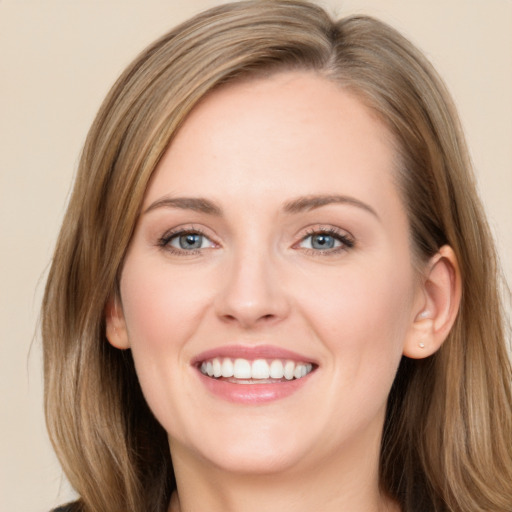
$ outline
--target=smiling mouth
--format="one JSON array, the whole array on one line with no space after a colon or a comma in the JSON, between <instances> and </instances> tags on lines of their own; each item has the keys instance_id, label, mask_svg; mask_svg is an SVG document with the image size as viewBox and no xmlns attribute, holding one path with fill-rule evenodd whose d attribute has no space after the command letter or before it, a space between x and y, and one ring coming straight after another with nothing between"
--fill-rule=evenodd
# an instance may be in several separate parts
<instances>
[{"instance_id":1,"label":"smiling mouth","mask_svg":"<svg viewBox=\"0 0 512 512\"><path fill-rule=\"evenodd\" d=\"M315 368L315 364L290 360L274 359L258 359L252 360L240 358L235 359L229 358L216 358L203 361L197 366L202 374L213 379L221 380L238 384L248 384L277 383L300 379L312 372Z\"/></svg>"}]
</instances>

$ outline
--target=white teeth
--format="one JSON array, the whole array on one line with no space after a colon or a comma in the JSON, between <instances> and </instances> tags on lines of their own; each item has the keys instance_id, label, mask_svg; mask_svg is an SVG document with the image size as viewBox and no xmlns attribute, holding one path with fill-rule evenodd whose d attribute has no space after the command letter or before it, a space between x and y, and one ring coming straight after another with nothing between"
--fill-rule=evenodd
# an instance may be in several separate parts
<instances>
[{"instance_id":1,"label":"white teeth","mask_svg":"<svg viewBox=\"0 0 512 512\"><path fill-rule=\"evenodd\" d=\"M274 379L282 379L284 376L284 370L282 362L279 360L273 360L270 366L270 377Z\"/></svg>"},{"instance_id":2,"label":"white teeth","mask_svg":"<svg viewBox=\"0 0 512 512\"><path fill-rule=\"evenodd\" d=\"M292 380L294 376L295 364L293 361L287 361L284 366L284 377L288 380Z\"/></svg>"},{"instance_id":3,"label":"white teeth","mask_svg":"<svg viewBox=\"0 0 512 512\"><path fill-rule=\"evenodd\" d=\"M257 360L253 361L252 366L252 376L251 374L252 379L268 379L270 376L270 369L268 364L266 360L262 359Z\"/></svg>"},{"instance_id":4,"label":"white teeth","mask_svg":"<svg viewBox=\"0 0 512 512\"><path fill-rule=\"evenodd\" d=\"M277 359L273 360L257 359L253 361L239 358L234 361L230 358L214 358L210 360L201 363L200 368L201 373L210 377L217 378L233 378L243 380L266 380L271 379L280 380L284 379L288 380L299 379L310 373L313 369L312 363L301 363L290 360L284 361Z\"/></svg>"},{"instance_id":5,"label":"white teeth","mask_svg":"<svg viewBox=\"0 0 512 512\"><path fill-rule=\"evenodd\" d=\"M251 364L248 360L242 359L235 359L234 368L234 377L238 379L249 379L252 377Z\"/></svg>"},{"instance_id":6,"label":"white teeth","mask_svg":"<svg viewBox=\"0 0 512 512\"><path fill-rule=\"evenodd\" d=\"M212 362L213 372L213 376L217 378L221 376L222 373L221 368L221 363L219 359L218 358L214 358Z\"/></svg>"},{"instance_id":7,"label":"white teeth","mask_svg":"<svg viewBox=\"0 0 512 512\"><path fill-rule=\"evenodd\" d=\"M234 366L232 360L228 358L223 359L222 368L222 377L226 378L233 377L234 373Z\"/></svg>"}]
</instances>

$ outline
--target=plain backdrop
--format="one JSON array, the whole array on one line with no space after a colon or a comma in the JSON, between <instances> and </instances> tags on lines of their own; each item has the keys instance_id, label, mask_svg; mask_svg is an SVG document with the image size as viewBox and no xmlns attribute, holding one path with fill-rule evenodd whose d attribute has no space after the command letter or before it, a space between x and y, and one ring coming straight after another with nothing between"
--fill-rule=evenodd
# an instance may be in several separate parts
<instances>
[{"instance_id":1,"label":"plain backdrop","mask_svg":"<svg viewBox=\"0 0 512 512\"><path fill-rule=\"evenodd\" d=\"M215 0L0 0L0 316L0 512L43 512L73 496L54 456L46 434L42 406L41 348L36 326L45 278L84 138L103 97L121 71L147 44L179 22L204 8L220 3ZM320 3L339 16L355 13L371 14L391 23L424 50L446 81L458 105L469 143L481 191L499 247L505 271L510 282L512 268L512 0L327 0Z\"/></svg>"}]
</instances>

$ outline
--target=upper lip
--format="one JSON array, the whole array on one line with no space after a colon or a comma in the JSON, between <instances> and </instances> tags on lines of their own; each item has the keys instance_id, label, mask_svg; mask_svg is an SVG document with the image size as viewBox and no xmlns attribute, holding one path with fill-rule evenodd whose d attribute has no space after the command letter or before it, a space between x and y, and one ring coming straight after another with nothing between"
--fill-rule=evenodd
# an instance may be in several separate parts
<instances>
[{"instance_id":1,"label":"upper lip","mask_svg":"<svg viewBox=\"0 0 512 512\"><path fill-rule=\"evenodd\" d=\"M262 359L275 359L292 360L298 362L317 364L316 361L308 356L286 349L280 347L269 345L225 345L202 352L192 359L192 365L197 365L205 361L215 358L230 358L234 359L239 358L251 360Z\"/></svg>"}]
</instances>

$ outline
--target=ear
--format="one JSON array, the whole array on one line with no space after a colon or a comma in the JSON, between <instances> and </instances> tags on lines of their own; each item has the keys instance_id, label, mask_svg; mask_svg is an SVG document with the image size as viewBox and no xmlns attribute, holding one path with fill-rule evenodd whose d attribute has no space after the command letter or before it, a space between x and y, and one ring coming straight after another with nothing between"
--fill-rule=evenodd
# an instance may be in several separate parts
<instances>
[{"instance_id":1,"label":"ear","mask_svg":"<svg viewBox=\"0 0 512 512\"><path fill-rule=\"evenodd\" d=\"M126 349L130 348L124 316L122 309L118 303L118 298L115 296L111 296L107 302L105 309L106 333L106 337L111 345L119 349Z\"/></svg>"},{"instance_id":2,"label":"ear","mask_svg":"<svg viewBox=\"0 0 512 512\"><path fill-rule=\"evenodd\" d=\"M415 309L412 324L405 341L403 354L408 357L418 359L428 357L438 350L447 337L456 319L461 299L461 280L459 266L454 252L450 246L443 246L436 255L432 257L427 265L420 291L422 297Z\"/></svg>"}]
</instances>

